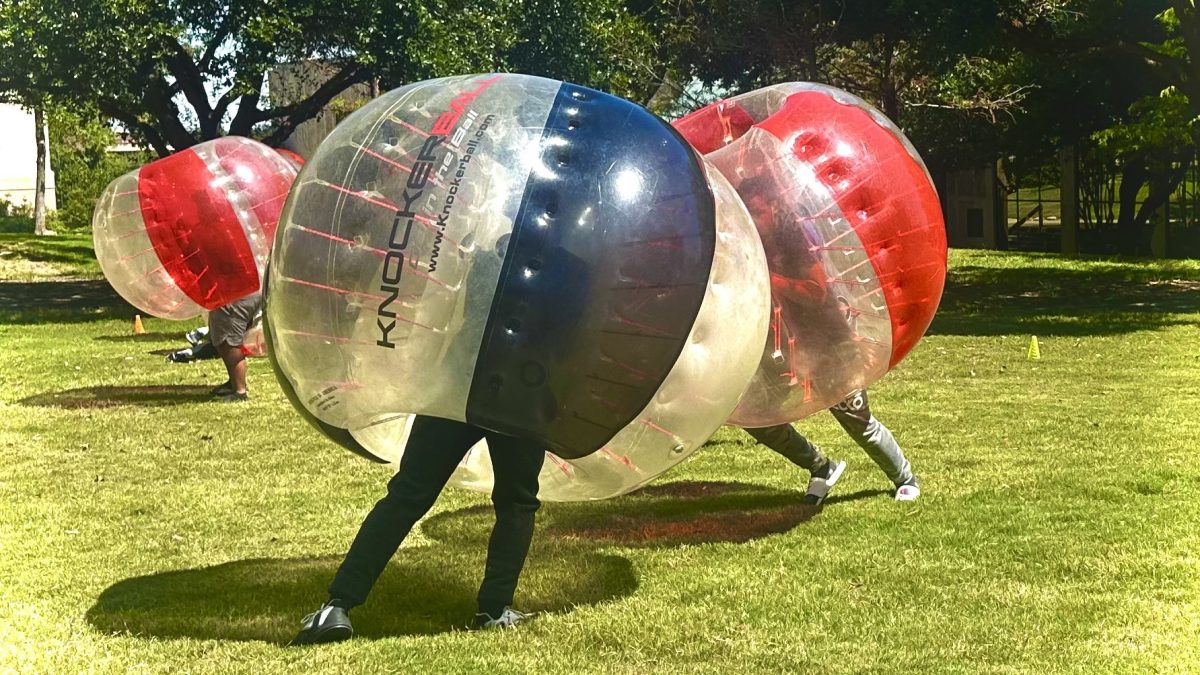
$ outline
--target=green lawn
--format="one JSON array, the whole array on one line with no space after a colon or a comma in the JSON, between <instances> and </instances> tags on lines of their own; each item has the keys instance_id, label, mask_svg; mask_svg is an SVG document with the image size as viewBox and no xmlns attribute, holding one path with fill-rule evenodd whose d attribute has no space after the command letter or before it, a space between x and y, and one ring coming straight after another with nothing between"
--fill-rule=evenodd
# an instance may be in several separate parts
<instances>
[{"instance_id":1,"label":"green lawn","mask_svg":"<svg viewBox=\"0 0 1200 675\"><path fill-rule=\"evenodd\" d=\"M1200 662L1200 421L1200 262L1072 261L1053 256L954 251L946 300L930 335L871 394L879 415L898 435L923 479L926 495L913 505L892 502L885 478L824 414L799 425L851 468L821 511L797 504L806 477L738 431L722 430L706 448L641 494L593 505L546 504L517 605L549 612L529 627L510 632L466 633L490 521L485 495L449 490L394 561L367 605L353 613L360 640L301 650L280 648L315 604L365 512L380 494L388 473L325 441L291 410L262 359L251 364L251 404L210 404L203 391L224 378L216 362L172 366L161 357L192 324L147 320L147 335L130 335L131 310L99 279L83 238L53 242L0 238L0 251L21 250L55 268L36 271L1 256L0 330L0 671L35 672L754 672L1194 672ZM1039 336L1042 359L1026 359L1029 338Z\"/></svg>"}]
</instances>

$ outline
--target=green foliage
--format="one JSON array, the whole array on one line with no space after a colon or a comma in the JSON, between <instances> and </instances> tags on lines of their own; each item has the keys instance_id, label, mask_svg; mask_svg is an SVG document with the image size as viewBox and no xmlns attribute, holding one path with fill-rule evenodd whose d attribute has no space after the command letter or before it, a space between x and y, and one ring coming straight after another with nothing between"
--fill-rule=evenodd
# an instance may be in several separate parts
<instances>
[{"instance_id":1,"label":"green foliage","mask_svg":"<svg viewBox=\"0 0 1200 675\"><path fill-rule=\"evenodd\" d=\"M0 51L7 55L0 65L0 94L28 101L51 99L80 110L94 109L118 121L161 154L221 135L267 133L267 142L281 141L296 125L312 116L349 85L378 79L386 89L429 77L488 71L523 70L639 96L649 89L644 80L656 72L646 64L652 41L647 25L617 0L542 0L525 4L516 0L436 0L420 3L381 3L374 0L271 0L255 3L230 3L219 0L185 0L170 3L117 0L14 0L0 5ZM274 105L260 96L266 74L277 64L319 60L335 66L330 84L289 105Z\"/></svg>"},{"instance_id":2,"label":"green foliage","mask_svg":"<svg viewBox=\"0 0 1200 675\"><path fill-rule=\"evenodd\" d=\"M51 107L48 113L50 132L50 151L52 168L55 172L57 207L55 227L65 229L81 229L90 227L95 203L103 189L115 178L153 159L149 152L114 153L107 151L119 139L99 113L80 114L62 107Z\"/></svg>"},{"instance_id":3,"label":"green foliage","mask_svg":"<svg viewBox=\"0 0 1200 675\"><path fill-rule=\"evenodd\" d=\"M1192 111L1188 98L1172 87L1163 91L1161 95L1144 97L1136 101L1129 107L1129 118L1109 128L1098 131L1093 136L1100 146L1120 156L1146 152L1166 152L1195 146L1200 138L1196 115Z\"/></svg>"}]
</instances>

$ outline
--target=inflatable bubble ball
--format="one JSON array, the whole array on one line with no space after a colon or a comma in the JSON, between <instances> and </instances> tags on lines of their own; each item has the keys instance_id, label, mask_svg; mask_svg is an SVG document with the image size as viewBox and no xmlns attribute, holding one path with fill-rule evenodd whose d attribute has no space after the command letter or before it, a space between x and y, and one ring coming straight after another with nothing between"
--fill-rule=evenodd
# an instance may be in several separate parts
<instances>
[{"instance_id":1,"label":"inflatable bubble ball","mask_svg":"<svg viewBox=\"0 0 1200 675\"><path fill-rule=\"evenodd\" d=\"M921 158L900 130L880 112L853 95L829 86L788 82L714 103L676 121L673 126L732 183L753 217L765 250L771 279L772 311L760 368L729 423L757 427L794 421L838 403L843 397L878 380L913 348L930 324L940 300L945 279L947 249L944 223L937 193Z\"/></svg>"},{"instance_id":2,"label":"inflatable bubble ball","mask_svg":"<svg viewBox=\"0 0 1200 675\"><path fill-rule=\"evenodd\" d=\"M262 275L279 217L296 172L289 161L272 149L248 138L226 137L193 146L118 177L101 194L93 216L93 236L97 258L107 280L124 299L147 314L170 319L188 319L259 290Z\"/></svg>"},{"instance_id":3,"label":"inflatable bubble ball","mask_svg":"<svg viewBox=\"0 0 1200 675\"><path fill-rule=\"evenodd\" d=\"M415 83L381 96L346 118L308 159L287 201L267 277L266 337L278 377L294 405L327 436L365 457L387 461L401 452L407 415L424 414L459 420L543 444L556 456L548 465L587 484L570 462L593 461L619 466L620 474L584 497L607 496L646 482L702 444L730 413L757 367L770 307L765 259L749 215L734 192L666 123L627 100L568 83L521 75L473 75Z\"/></svg>"}]
</instances>

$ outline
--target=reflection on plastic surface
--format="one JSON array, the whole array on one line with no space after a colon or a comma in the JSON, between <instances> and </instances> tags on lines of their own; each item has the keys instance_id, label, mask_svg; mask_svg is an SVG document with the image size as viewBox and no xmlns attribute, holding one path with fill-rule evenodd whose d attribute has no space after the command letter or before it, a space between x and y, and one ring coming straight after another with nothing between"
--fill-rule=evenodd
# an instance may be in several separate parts
<instances>
[{"instance_id":1,"label":"reflection on plastic surface","mask_svg":"<svg viewBox=\"0 0 1200 675\"><path fill-rule=\"evenodd\" d=\"M696 359L693 336L720 285L712 281L723 255L713 197L696 154L664 122L625 100L573 85L522 75L484 75L447 78L409 85L370 102L335 129L304 167L290 196L272 257L267 296L267 338L280 382L297 408L330 437L363 456L384 460L399 456L407 413L458 419L544 444L561 457L582 458L617 453L613 444L657 454L668 444L677 457L706 440L736 400L690 405L702 419L647 433L656 418L665 396L676 402L686 395L678 380ZM761 334L754 348L725 360L743 379L722 384L738 394L754 370ZM765 336L766 293L765 268L759 301Z\"/></svg>"},{"instance_id":2,"label":"reflection on plastic surface","mask_svg":"<svg viewBox=\"0 0 1200 675\"><path fill-rule=\"evenodd\" d=\"M290 163L273 149L247 138L227 137L203 143L151 163L116 179L102 193L93 216L93 234L97 258L107 279L123 298L149 315L173 319L187 319L257 291L284 201L296 174Z\"/></svg>"},{"instance_id":3,"label":"reflection on plastic surface","mask_svg":"<svg viewBox=\"0 0 1200 675\"><path fill-rule=\"evenodd\" d=\"M742 387L757 368L758 352L767 328L769 284L762 247L754 231L754 226L735 192L718 172L710 168L709 175L717 206L716 253L704 300L683 353L647 408L597 453L568 461L551 454L540 476L540 498L549 501L573 501L608 498L631 492L682 461L707 440L738 402ZM483 444L475 446L454 475L454 482L474 489L491 490L490 456Z\"/></svg>"},{"instance_id":4,"label":"reflection on plastic surface","mask_svg":"<svg viewBox=\"0 0 1200 675\"><path fill-rule=\"evenodd\" d=\"M754 219L765 249L771 276L772 306L769 332L758 372L729 422L743 426L764 426L793 421L833 405L850 392L875 382L904 357L926 331L940 301L946 270L945 228L936 192L922 161L903 134L881 113L844 91L816 84L789 83L758 90L707 106L677 121L674 126L734 184Z\"/></svg>"}]
</instances>

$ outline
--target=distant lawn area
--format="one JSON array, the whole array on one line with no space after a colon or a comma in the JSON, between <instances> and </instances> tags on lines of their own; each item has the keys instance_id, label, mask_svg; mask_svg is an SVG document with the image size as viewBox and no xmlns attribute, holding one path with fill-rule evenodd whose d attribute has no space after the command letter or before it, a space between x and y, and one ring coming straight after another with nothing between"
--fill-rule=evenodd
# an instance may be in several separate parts
<instances>
[{"instance_id":1,"label":"distant lawn area","mask_svg":"<svg viewBox=\"0 0 1200 675\"><path fill-rule=\"evenodd\" d=\"M801 430L851 466L830 500L819 511L799 503L807 476L734 429L724 429L690 460L636 495L593 504L546 504L516 605L546 613L529 626L509 632L467 633L490 523L487 496L449 489L392 562L368 604L351 615L361 636L344 644L306 649L281 648L315 606L365 512L381 495L390 470L354 457L310 429L290 407L261 358L250 364L251 403L209 403L205 391L225 378L216 361L174 366L162 358L198 322L146 321L146 335L131 335L132 310L101 280L86 236L46 239L0 235L0 577L0 672L503 673L549 672L1094 673L1196 672L1200 658L1200 261L1115 261L953 250L946 297L929 336L871 392L877 415L894 430L923 479L924 496L912 505L893 502L888 481L825 413L798 423ZM1039 338L1041 359L1026 358L1031 335Z\"/></svg>"},{"instance_id":2,"label":"distant lawn area","mask_svg":"<svg viewBox=\"0 0 1200 675\"><path fill-rule=\"evenodd\" d=\"M43 279L101 279L102 274L95 255L90 232L58 234L54 236L36 237L29 234L5 233L0 232L0 280L13 281L31 281Z\"/></svg>"}]
</instances>

